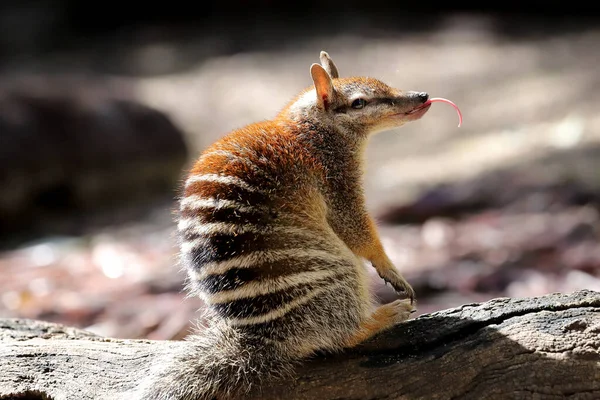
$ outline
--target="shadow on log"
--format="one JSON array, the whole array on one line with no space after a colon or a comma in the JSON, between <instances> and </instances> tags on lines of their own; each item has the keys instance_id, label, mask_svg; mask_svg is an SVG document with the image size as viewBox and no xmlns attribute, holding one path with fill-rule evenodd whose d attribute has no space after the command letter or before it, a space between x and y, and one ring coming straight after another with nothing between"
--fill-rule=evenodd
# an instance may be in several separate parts
<instances>
[{"instance_id":1,"label":"shadow on log","mask_svg":"<svg viewBox=\"0 0 600 400\"><path fill-rule=\"evenodd\" d=\"M410 399L593 399L600 398L600 293L585 290L569 294L555 294L534 298L514 299L502 298L479 304L472 304L421 316L400 325L354 350L335 355L319 355L298 369L295 379L268 386L250 397L258 399ZM185 341L120 340L100 337L81 330L39 321L12 319L3 319L0 325L0 399L135 399L135 388L142 378L148 378L150 361L164 357L177 348L188 346Z\"/></svg>"}]
</instances>

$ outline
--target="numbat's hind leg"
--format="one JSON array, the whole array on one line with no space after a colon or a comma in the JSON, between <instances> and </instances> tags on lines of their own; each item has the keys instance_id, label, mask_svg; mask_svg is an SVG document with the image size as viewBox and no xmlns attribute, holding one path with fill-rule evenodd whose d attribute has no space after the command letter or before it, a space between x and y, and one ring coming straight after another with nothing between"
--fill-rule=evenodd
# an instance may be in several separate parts
<instances>
[{"instance_id":1,"label":"numbat's hind leg","mask_svg":"<svg viewBox=\"0 0 600 400\"><path fill-rule=\"evenodd\" d=\"M353 347L372 337L378 333L388 329L401 322L408 320L411 313L415 311L410 299L401 299L390 303L379 306L368 319L363 322L357 332L347 340L347 347Z\"/></svg>"}]
</instances>

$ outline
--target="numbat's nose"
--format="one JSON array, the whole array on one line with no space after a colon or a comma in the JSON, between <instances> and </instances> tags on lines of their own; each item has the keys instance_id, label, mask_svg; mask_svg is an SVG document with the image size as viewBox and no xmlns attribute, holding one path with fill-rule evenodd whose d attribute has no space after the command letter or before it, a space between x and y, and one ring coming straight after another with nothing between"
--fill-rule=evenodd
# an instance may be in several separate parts
<instances>
[{"instance_id":1,"label":"numbat's nose","mask_svg":"<svg viewBox=\"0 0 600 400\"><path fill-rule=\"evenodd\" d=\"M429 98L429 97L428 93L424 92L418 92L420 93L416 93L416 97L423 102L427 101Z\"/></svg>"}]
</instances>

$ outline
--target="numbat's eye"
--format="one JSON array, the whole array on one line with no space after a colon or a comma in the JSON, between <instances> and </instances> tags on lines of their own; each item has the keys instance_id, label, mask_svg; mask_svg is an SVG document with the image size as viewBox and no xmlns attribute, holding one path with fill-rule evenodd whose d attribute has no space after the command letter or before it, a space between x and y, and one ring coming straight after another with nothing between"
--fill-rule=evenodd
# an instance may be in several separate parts
<instances>
[{"instance_id":1,"label":"numbat's eye","mask_svg":"<svg viewBox=\"0 0 600 400\"><path fill-rule=\"evenodd\" d=\"M355 100L354 100L351 105L351 107L355 109L359 109L363 108L366 104L367 103L365 99L360 98Z\"/></svg>"}]
</instances>

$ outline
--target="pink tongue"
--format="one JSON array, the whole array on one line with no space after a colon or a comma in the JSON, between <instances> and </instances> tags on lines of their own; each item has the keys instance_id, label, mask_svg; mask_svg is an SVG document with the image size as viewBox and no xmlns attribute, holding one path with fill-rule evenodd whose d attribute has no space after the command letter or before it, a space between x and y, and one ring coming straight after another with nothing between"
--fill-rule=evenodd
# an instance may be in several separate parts
<instances>
[{"instance_id":1,"label":"pink tongue","mask_svg":"<svg viewBox=\"0 0 600 400\"><path fill-rule=\"evenodd\" d=\"M459 118L459 122L458 127L460 127L462 123L462 115L460 110L458 106L451 101L447 99L443 98L430 98L426 103L442 102L445 103L449 104L457 111Z\"/></svg>"}]
</instances>

